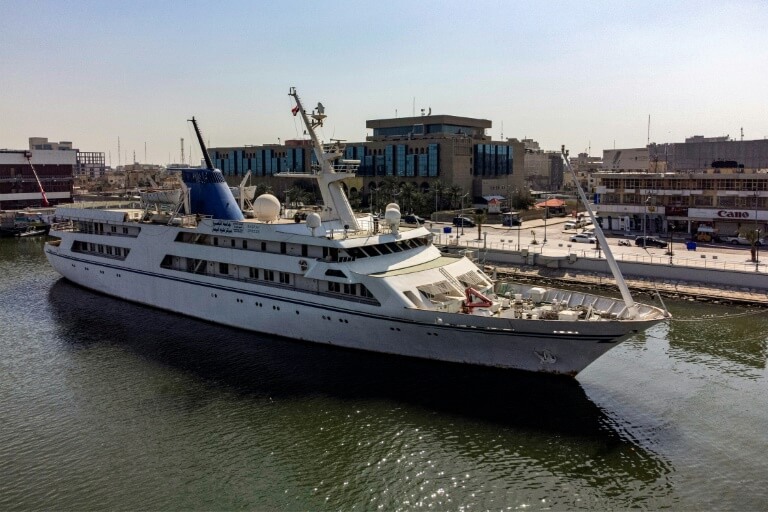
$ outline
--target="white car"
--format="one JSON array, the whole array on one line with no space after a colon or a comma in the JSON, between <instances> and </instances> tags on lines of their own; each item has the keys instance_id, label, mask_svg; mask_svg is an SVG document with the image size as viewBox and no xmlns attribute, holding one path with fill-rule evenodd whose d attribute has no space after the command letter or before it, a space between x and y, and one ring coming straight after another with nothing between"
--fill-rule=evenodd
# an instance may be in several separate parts
<instances>
[{"instance_id":1,"label":"white car","mask_svg":"<svg viewBox=\"0 0 768 512\"><path fill-rule=\"evenodd\" d=\"M578 243L596 243L596 238L592 235L587 234L583 233L579 233L570 237L570 241Z\"/></svg>"}]
</instances>

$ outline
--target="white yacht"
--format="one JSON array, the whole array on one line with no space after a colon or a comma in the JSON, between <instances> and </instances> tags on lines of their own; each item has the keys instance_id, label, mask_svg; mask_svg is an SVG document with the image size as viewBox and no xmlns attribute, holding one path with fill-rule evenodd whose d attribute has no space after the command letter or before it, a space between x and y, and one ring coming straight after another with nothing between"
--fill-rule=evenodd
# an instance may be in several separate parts
<instances>
[{"instance_id":1,"label":"white yacht","mask_svg":"<svg viewBox=\"0 0 768 512\"><path fill-rule=\"evenodd\" d=\"M354 175L360 161L344 160L340 144L322 145L315 130L326 118L321 104L308 115L293 87L290 92L311 138L318 166L300 177L315 180L321 192L324 208L306 218L279 218L281 207L275 196L261 195L253 201L254 219L245 219L220 171L214 170L193 117L193 122L208 168L182 169L183 201L176 209L107 208L78 204L59 207L45 251L50 264L66 279L99 292L224 325L301 340L384 353L459 363L574 375L627 338L663 320L668 315L659 308L634 303L626 291L622 301L583 293L494 281L468 258L443 254L432 242L433 234L424 227L401 228L399 207L390 203L382 220L353 212L343 190L341 181Z\"/></svg>"}]
</instances>

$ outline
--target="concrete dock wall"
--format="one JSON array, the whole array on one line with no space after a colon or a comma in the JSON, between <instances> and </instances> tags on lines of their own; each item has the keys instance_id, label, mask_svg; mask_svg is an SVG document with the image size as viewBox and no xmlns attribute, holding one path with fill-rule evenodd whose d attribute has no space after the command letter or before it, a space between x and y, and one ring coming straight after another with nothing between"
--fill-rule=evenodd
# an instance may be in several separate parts
<instances>
[{"instance_id":1,"label":"concrete dock wall","mask_svg":"<svg viewBox=\"0 0 768 512\"><path fill-rule=\"evenodd\" d=\"M768 274L763 272L750 272L746 271L682 266L678 265L666 265L637 262L618 261L619 266L624 276L661 281L679 281L702 284L712 287L728 287L747 288L768 291ZM525 265L568 271L604 274L610 276L611 272L605 259L581 256L574 254L559 256L552 256L524 251L503 251L490 249L478 251L480 260L488 264L516 266Z\"/></svg>"}]
</instances>

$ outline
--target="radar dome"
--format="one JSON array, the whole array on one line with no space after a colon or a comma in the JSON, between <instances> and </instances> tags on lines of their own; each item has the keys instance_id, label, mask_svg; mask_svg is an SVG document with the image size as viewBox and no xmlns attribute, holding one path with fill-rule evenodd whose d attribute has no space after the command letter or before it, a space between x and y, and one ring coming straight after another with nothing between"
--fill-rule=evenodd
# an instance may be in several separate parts
<instances>
[{"instance_id":1,"label":"radar dome","mask_svg":"<svg viewBox=\"0 0 768 512\"><path fill-rule=\"evenodd\" d=\"M400 208L398 204L396 203L390 203L386 205L385 211L392 209L394 209L398 211L399 213L400 209Z\"/></svg>"},{"instance_id":2,"label":"radar dome","mask_svg":"<svg viewBox=\"0 0 768 512\"><path fill-rule=\"evenodd\" d=\"M306 220L306 224L310 229L315 229L321 226L321 218L319 214L313 212L307 215Z\"/></svg>"},{"instance_id":3,"label":"radar dome","mask_svg":"<svg viewBox=\"0 0 768 512\"><path fill-rule=\"evenodd\" d=\"M254 199L253 206L254 216L259 220L265 222L270 222L278 219L281 207L278 199L274 195L268 194L264 194Z\"/></svg>"},{"instance_id":4,"label":"radar dome","mask_svg":"<svg viewBox=\"0 0 768 512\"><path fill-rule=\"evenodd\" d=\"M401 215L399 209L392 208L388 208L385 213L385 220L391 225L398 225L400 221Z\"/></svg>"}]
</instances>

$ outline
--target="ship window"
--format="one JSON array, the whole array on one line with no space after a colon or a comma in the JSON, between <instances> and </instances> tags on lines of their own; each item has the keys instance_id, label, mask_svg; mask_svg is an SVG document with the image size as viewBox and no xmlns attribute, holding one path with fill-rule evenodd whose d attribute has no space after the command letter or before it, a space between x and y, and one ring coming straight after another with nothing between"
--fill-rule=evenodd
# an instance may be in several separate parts
<instances>
[{"instance_id":1,"label":"ship window","mask_svg":"<svg viewBox=\"0 0 768 512\"><path fill-rule=\"evenodd\" d=\"M266 252L267 250L267 246L266 242L261 242L261 250L262 252Z\"/></svg>"},{"instance_id":2,"label":"ship window","mask_svg":"<svg viewBox=\"0 0 768 512\"><path fill-rule=\"evenodd\" d=\"M218 237L214 237L213 240L213 244L214 246L218 246Z\"/></svg>"},{"instance_id":3,"label":"ship window","mask_svg":"<svg viewBox=\"0 0 768 512\"><path fill-rule=\"evenodd\" d=\"M360 248L354 247L356 248L351 248L347 249L348 252L350 256L354 259L356 259L366 257L366 255Z\"/></svg>"},{"instance_id":4,"label":"ship window","mask_svg":"<svg viewBox=\"0 0 768 512\"><path fill-rule=\"evenodd\" d=\"M369 256L372 257L380 255L380 254L377 249L373 246L364 246L360 248Z\"/></svg>"},{"instance_id":5,"label":"ship window","mask_svg":"<svg viewBox=\"0 0 768 512\"><path fill-rule=\"evenodd\" d=\"M111 231L112 233L116 233L117 231L117 227L115 226L111 226Z\"/></svg>"},{"instance_id":6,"label":"ship window","mask_svg":"<svg viewBox=\"0 0 768 512\"><path fill-rule=\"evenodd\" d=\"M328 281L328 291L335 292L340 292L340 284L338 283Z\"/></svg>"},{"instance_id":7,"label":"ship window","mask_svg":"<svg viewBox=\"0 0 768 512\"><path fill-rule=\"evenodd\" d=\"M364 284L360 284L360 295L364 297L373 299L374 297Z\"/></svg>"},{"instance_id":8,"label":"ship window","mask_svg":"<svg viewBox=\"0 0 768 512\"><path fill-rule=\"evenodd\" d=\"M287 250L286 244L285 242L281 242L280 245L280 253L282 254L286 254Z\"/></svg>"},{"instance_id":9,"label":"ship window","mask_svg":"<svg viewBox=\"0 0 768 512\"><path fill-rule=\"evenodd\" d=\"M234 248L236 244L236 240L235 239L231 239L231 247L233 247Z\"/></svg>"},{"instance_id":10,"label":"ship window","mask_svg":"<svg viewBox=\"0 0 768 512\"><path fill-rule=\"evenodd\" d=\"M308 256L308 247L306 244L302 244L301 249L301 256L306 257Z\"/></svg>"},{"instance_id":11,"label":"ship window","mask_svg":"<svg viewBox=\"0 0 768 512\"><path fill-rule=\"evenodd\" d=\"M272 270L264 270L264 280L269 281L274 281L274 271Z\"/></svg>"},{"instance_id":12,"label":"ship window","mask_svg":"<svg viewBox=\"0 0 768 512\"><path fill-rule=\"evenodd\" d=\"M249 277L252 279L259 279L259 270L260 269L251 267L250 269L249 267Z\"/></svg>"},{"instance_id":13,"label":"ship window","mask_svg":"<svg viewBox=\"0 0 768 512\"><path fill-rule=\"evenodd\" d=\"M285 272L279 272L279 282L283 284L290 284L290 274Z\"/></svg>"},{"instance_id":14,"label":"ship window","mask_svg":"<svg viewBox=\"0 0 768 512\"><path fill-rule=\"evenodd\" d=\"M377 249L383 254L389 254L393 252L386 244L381 244L377 246Z\"/></svg>"},{"instance_id":15,"label":"ship window","mask_svg":"<svg viewBox=\"0 0 768 512\"><path fill-rule=\"evenodd\" d=\"M347 278L347 276L341 270L335 269L327 269L325 273L325 275L335 277L343 278Z\"/></svg>"},{"instance_id":16,"label":"ship window","mask_svg":"<svg viewBox=\"0 0 768 512\"><path fill-rule=\"evenodd\" d=\"M222 274L229 274L229 268L227 263L219 263L219 273Z\"/></svg>"},{"instance_id":17,"label":"ship window","mask_svg":"<svg viewBox=\"0 0 768 512\"><path fill-rule=\"evenodd\" d=\"M247 249L247 240L243 240L242 243L242 247L243 249Z\"/></svg>"}]
</instances>

